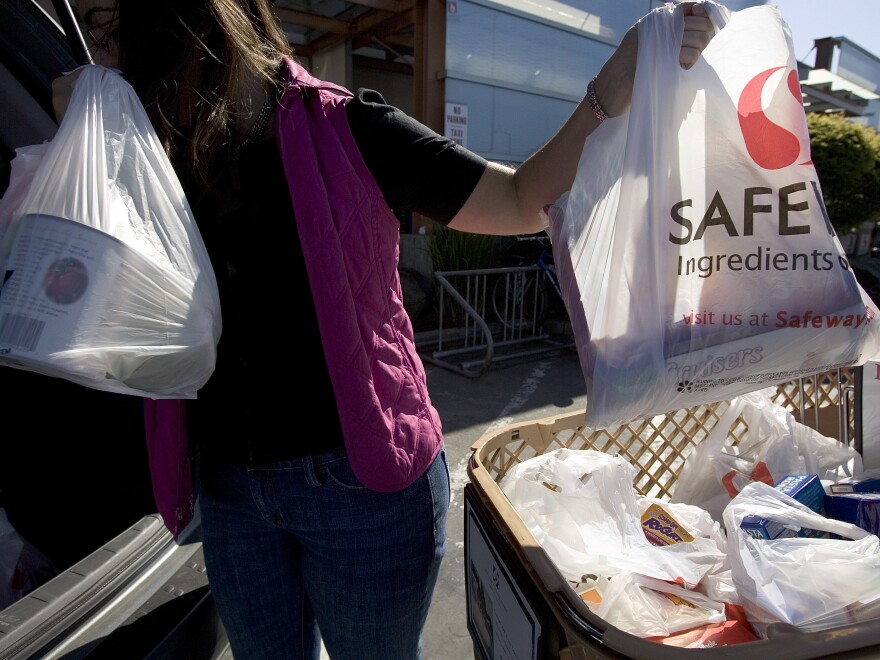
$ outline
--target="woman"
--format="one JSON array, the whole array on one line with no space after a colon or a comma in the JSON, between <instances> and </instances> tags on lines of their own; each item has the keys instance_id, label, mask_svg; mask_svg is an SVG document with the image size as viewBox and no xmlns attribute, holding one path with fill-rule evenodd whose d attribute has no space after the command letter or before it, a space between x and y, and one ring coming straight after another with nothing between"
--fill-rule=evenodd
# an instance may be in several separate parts
<instances>
[{"instance_id":1,"label":"woman","mask_svg":"<svg viewBox=\"0 0 880 660\"><path fill-rule=\"evenodd\" d=\"M145 105L180 178L209 251L220 288L223 327L215 372L196 400L187 402L190 442L200 451L200 503L206 563L213 593L236 658L319 658L321 638L333 659L400 660L418 658L421 634L444 551L449 488L440 421L431 402L402 301L395 257L399 226L391 207L417 212L457 230L490 234L531 234L543 229L542 208L571 186L586 136L607 116L622 114L629 104L636 59L637 32L631 29L558 134L516 170L487 161L422 126L367 89L354 93L314 78L296 64L266 0L79 0L78 8L104 64L119 67ZM685 2L685 27L680 56L682 66L691 67L713 32L702 6ZM65 92L76 76L56 81L56 108L63 112ZM295 383L309 394L304 402L289 394ZM311 410L337 412L303 422ZM295 315L296 334L279 320Z\"/></svg>"}]
</instances>

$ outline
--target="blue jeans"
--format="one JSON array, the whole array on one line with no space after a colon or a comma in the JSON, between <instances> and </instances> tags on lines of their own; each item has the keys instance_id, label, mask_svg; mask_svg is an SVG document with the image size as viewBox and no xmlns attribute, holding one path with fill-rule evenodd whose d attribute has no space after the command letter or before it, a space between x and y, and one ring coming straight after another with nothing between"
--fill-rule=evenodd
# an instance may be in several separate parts
<instances>
[{"instance_id":1,"label":"blue jeans","mask_svg":"<svg viewBox=\"0 0 880 660\"><path fill-rule=\"evenodd\" d=\"M388 494L368 490L356 479L343 450L303 458L255 466L202 462L200 502L205 559L210 585L236 660L257 658L319 660L321 638L332 660L414 660L420 657L421 635L446 546L446 522L450 495L448 467L443 449L424 475L404 490Z\"/></svg>"}]
</instances>

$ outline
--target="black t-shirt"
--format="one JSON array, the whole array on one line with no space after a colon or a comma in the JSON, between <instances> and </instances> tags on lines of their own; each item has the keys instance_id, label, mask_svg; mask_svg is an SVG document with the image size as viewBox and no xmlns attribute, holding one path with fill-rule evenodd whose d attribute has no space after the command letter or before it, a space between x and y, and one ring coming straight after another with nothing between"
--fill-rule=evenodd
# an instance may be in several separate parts
<instances>
[{"instance_id":1,"label":"black t-shirt","mask_svg":"<svg viewBox=\"0 0 880 660\"><path fill-rule=\"evenodd\" d=\"M215 372L188 407L191 434L206 455L217 453L233 460L255 462L283 459L325 451L343 444L340 422L326 364L286 180L276 140L270 138L242 149L239 160L221 178L198 190L183 175L181 179L208 250L218 281L223 326ZM375 91L361 90L345 105L348 121L361 154L391 208L420 213L446 225L467 199L486 167L486 161L434 132L388 104Z\"/></svg>"}]
</instances>

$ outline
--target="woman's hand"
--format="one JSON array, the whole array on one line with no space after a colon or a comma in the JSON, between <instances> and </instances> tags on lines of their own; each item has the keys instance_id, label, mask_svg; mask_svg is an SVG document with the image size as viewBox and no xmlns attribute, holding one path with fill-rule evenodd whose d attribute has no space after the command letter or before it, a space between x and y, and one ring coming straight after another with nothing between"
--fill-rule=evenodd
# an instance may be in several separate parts
<instances>
[{"instance_id":1,"label":"woman's hand","mask_svg":"<svg viewBox=\"0 0 880 660\"><path fill-rule=\"evenodd\" d=\"M679 61L683 69L690 69L697 60L712 38L715 32L715 28L708 15L708 11L702 3L688 2L683 2L685 24L679 56Z\"/></svg>"},{"instance_id":2,"label":"woman's hand","mask_svg":"<svg viewBox=\"0 0 880 660\"><path fill-rule=\"evenodd\" d=\"M81 74L83 66L69 73L61 76L53 80L52 85L52 101L57 121L60 123L68 107L72 92L77 80Z\"/></svg>"},{"instance_id":3,"label":"woman's hand","mask_svg":"<svg viewBox=\"0 0 880 660\"><path fill-rule=\"evenodd\" d=\"M608 116L617 116L624 113L630 105L637 60L638 44L638 29L636 24L629 29L621 43L599 73L596 83L596 92L600 103ZM684 13L684 29L679 57L680 64L685 70L692 67L715 33L715 29L703 3L690 1L679 3Z\"/></svg>"}]
</instances>

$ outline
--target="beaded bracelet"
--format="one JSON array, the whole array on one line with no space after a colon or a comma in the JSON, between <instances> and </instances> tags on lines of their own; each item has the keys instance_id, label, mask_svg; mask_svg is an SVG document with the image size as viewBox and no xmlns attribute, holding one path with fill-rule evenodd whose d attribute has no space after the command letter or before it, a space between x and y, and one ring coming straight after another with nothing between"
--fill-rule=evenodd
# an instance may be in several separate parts
<instances>
[{"instance_id":1,"label":"beaded bracelet","mask_svg":"<svg viewBox=\"0 0 880 660\"><path fill-rule=\"evenodd\" d=\"M597 77L594 77L588 84L586 92L587 92L587 99L594 114L600 123L607 119L608 116L601 105L596 94L595 85Z\"/></svg>"}]
</instances>

